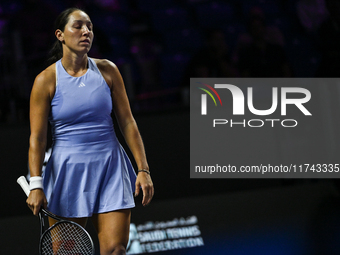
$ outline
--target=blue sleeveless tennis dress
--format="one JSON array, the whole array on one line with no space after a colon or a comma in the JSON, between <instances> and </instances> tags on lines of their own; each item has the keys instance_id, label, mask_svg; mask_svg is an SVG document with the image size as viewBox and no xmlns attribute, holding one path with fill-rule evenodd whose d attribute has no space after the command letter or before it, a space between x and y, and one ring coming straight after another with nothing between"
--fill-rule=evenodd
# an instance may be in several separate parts
<instances>
[{"instance_id":1,"label":"blue sleeveless tennis dress","mask_svg":"<svg viewBox=\"0 0 340 255\"><path fill-rule=\"evenodd\" d=\"M135 172L128 157L116 137L111 117L112 103L110 90L94 61L88 57L88 70L82 77L74 77L68 74L62 65L60 59L56 64L56 89L54 97L51 103L51 110L49 118L52 128L53 146L52 153L43 175L44 181L44 189L48 204L48 210L57 215L64 217L89 217L94 213L101 213L135 207L133 195L136 178Z\"/></svg>"}]
</instances>

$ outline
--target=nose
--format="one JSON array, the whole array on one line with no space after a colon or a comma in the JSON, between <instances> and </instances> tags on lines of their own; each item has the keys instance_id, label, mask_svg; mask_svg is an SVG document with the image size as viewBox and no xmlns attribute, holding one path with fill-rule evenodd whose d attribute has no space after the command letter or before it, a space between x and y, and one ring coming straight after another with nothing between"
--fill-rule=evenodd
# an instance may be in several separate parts
<instances>
[{"instance_id":1,"label":"nose","mask_svg":"<svg viewBox=\"0 0 340 255\"><path fill-rule=\"evenodd\" d=\"M90 33L90 30L89 29L85 24L82 29L83 35L86 35Z\"/></svg>"}]
</instances>

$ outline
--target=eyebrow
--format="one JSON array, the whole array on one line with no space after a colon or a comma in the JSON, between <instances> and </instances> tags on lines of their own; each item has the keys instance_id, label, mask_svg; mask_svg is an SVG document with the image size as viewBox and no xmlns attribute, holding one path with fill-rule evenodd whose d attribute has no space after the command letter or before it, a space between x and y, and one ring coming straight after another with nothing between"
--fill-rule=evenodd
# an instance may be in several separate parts
<instances>
[{"instance_id":1,"label":"eyebrow","mask_svg":"<svg viewBox=\"0 0 340 255\"><path fill-rule=\"evenodd\" d=\"M83 22L81 23L85 22L82 20L74 20L74 22ZM92 24L92 22L90 21L84 21L86 22L84 23L88 23Z\"/></svg>"}]
</instances>

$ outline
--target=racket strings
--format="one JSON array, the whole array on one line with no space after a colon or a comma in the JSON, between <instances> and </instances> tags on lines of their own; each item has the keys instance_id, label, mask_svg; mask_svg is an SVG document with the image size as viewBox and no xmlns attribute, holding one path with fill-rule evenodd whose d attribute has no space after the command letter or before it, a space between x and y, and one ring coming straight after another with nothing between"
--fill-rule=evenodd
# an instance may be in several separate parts
<instances>
[{"instance_id":1,"label":"racket strings","mask_svg":"<svg viewBox=\"0 0 340 255\"><path fill-rule=\"evenodd\" d=\"M87 233L80 227L74 224L67 222L63 222L56 225L43 234L41 241L41 254L46 255L93 255L93 247L92 242Z\"/></svg>"}]
</instances>

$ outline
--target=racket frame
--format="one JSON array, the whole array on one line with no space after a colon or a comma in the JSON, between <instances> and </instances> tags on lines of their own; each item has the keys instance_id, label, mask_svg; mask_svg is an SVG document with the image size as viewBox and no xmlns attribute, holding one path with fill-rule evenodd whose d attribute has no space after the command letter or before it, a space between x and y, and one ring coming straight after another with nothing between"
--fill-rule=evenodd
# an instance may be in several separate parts
<instances>
[{"instance_id":1,"label":"racket frame","mask_svg":"<svg viewBox=\"0 0 340 255\"><path fill-rule=\"evenodd\" d=\"M42 254L42 243L43 237L58 225L62 223L66 223L74 225L78 227L84 231L84 232L88 237L92 247L92 255L96 254L95 253L94 244L92 239L90 235L85 229L84 227L77 223L72 221L63 219L45 209L41 207L39 211L40 229L39 253ZM21 187L27 196L28 197L30 192L29 185L25 177L24 176L20 176L17 180L17 182ZM57 222L48 228L44 231L45 221L45 216L55 219L53 220L57 220Z\"/></svg>"}]
</instances>

